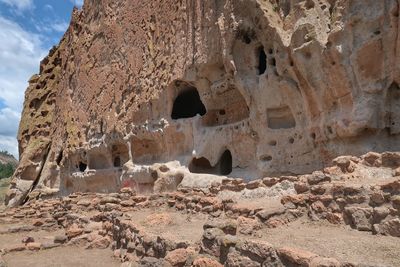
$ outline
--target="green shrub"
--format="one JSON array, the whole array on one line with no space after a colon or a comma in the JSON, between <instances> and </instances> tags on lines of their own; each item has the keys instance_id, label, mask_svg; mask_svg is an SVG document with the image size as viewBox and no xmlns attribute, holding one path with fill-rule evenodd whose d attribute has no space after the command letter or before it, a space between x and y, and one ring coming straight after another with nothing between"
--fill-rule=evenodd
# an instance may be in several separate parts
<instances>
[{"instance_id":1,"label":"green shrub","mask_svg":"<svg viewBox=\"0 0 400 267\"><path fill-rule=\"evenodd\" d=\"M0 179L5 178L11 177L14 172L15 168L11 163L4 164L0 163Z\"/></svg>"}]
</instances>

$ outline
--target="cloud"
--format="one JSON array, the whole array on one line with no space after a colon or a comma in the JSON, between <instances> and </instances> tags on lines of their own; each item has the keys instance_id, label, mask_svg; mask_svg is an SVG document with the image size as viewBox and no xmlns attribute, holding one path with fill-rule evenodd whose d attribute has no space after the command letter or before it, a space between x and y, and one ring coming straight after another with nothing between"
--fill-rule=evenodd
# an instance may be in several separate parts
<instances>
[{"instance_id":1,"label":"cloud","mask_svg":"<svg viewBox=\"0 0 400 267\"><path fill-rule=\"evenodd\" d=\"M71 2L76 6L81 7L83 5L84 1L85 0L70 0L70 2Z\"/></svg>"},{"instance_id":2,"label":"cloud","mask_svg":"<svg viewBox=\"0 0 400 267\"><path fill-rule=\"evenodd\" d=\"M59 32L65 32L67 29L69 25L69 23L65 22L60 22L53 24L51 27L54 31Z\"/></svg>"},{"instance_id":3,"label":"cloud","mask_svg":"<svg viewBox=\"0 0 400 267\"><path fill-rule=\"evenodd\" d=\"M16 23L0 16L0 62L3 62L0 65L0 98L4 99L4 104L14 110L20 112L22 107L21 104L23 102L24 92L28 84L27 82L33 74L38 72L40 60L48 53L42 48L42 43L39 35L25 31Z\"/></svg>"},{"instance_id":4,"label":"cloud","mask_svg":"<svg viewBox=\"0 0 400 267\"><path fill-rule=\"evenodd\" d=\"M13 155L17 159L19 158L18 153L18 146L17 139L14 137L0 135L0 151L3 150L7 151Z\"/></svg>"},{"instance_id":5,"label":"cloud","mask_svg":"<svg viewBox=\"0 0 400 267\"><path fill-rule=\"evenodd\" d=\"M28 85L28 81L31 76L39 71L39 61L48 53L42 47L41 35L29 32L23 29L16 23L0 16L0 84L0 98L3 107L0 111L0 150L5 149L12 153L16 153L17 149L16 135L21 111L24 98L24 92Z\"/></svg>"},{"instance_id":6,"label":"cloud","mask_svg":"<svg viewBox=\"0 0 400 267\"><path fill-rule=\"evenodd\" d=\"M54 9L52 5L48 4L46 4L45 6L44 4L44 8L43 6L44 10L50 11L54 11Z\"/></svg>"},{"instance_id":7,"label":"cloud","mask_svg":"<svg viewBox=\"0 0 400 267\"><path fill-rule=\"evenodd\" d=\"M17 131L20 118L20 114L15 111L14 111L9 108L5 108L0 110L0 124L1 126L0 131L0 135L7 136L15 136Z\"/></svg>"},{"instance_id":8,"label":"cloud","mask_svg":"<svg viewBox=\"0 0 400 267\"><path fill-rule=\"evenodd\" d=\"M0 0L0 2L8 5L12 7L17 9L19 11L24 11L30 9L31 9L34 7L33 0Z\"/></svg>"}]
</instances>

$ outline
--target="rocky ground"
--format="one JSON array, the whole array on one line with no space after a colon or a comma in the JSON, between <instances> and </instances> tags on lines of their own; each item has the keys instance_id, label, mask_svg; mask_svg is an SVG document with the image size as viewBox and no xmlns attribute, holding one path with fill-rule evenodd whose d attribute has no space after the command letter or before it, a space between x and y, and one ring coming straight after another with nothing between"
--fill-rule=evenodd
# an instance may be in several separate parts
<instances>
[{"instance_id":1,"label":"rocky ground","mask_svg":"<svg viewBox=\"0 0 400 267\"><path fill-rule=\"evenodd\" d=\"M118 193L107 194L91 193L78 193L58 199L35 199L21 207L10 209L2 208L0 215L0 247L1 251L0 266L198 266L396 266L400 266L400 159L400 153L369 153L361 157L346 156L335 159L332 166L308 175L294 176L270 177L246 183L241 179L226 178L219 183L213 183L207 188L180 188L175 192L147 195L138 195L129 188L124 188Z\"/></svg>"}]
</instances>

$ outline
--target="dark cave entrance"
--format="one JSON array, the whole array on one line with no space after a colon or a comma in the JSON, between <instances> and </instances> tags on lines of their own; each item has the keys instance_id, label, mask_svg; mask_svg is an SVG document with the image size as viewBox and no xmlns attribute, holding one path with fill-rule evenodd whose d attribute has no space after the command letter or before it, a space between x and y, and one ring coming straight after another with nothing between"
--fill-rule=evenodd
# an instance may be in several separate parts
<instances>
[{"instance_id":1,"label":"dark cave entrance","mask_svg":"<svg viewBox=\"0 0 400 267\"><path fill-rule=\"evenodd\" d=\"M220 173L223 175L227 175L231 173L232 171L232 156L230 151L229 150L225 150L223 154L222 154L219 162L220 168Z\"/></svg>"},{"instance_id":2,"label":"dark cave entrance","mask_svg":"<svg viewBox=\"0 0 400 267\"><path fill-rule=\"evenodd\" d=\"M194 158L190 164L189 165L189 171L193 173L211 173L211 172L213 169L208 159L204 157L200 157L202 158Z\"/></svg>"},{"instance_id":3,"label":"dark cave entrance","mask_svg":"<svg viewBox=\"0 0 400 267\"><path fill-rule=\"evenodd\" d=\"M213 174L220 175L229 175L232 171L232 155L230 151L229 150L225 150L221 156L218 162L215 166L212 166L207 158L203 157L199 158L194 158L189 165L189 171L193 173Z\"/></svg>"},{"instance_id":4,"label":"dark cave entrance","mask_svg":"<svg viewBox=\"0 0 400 267\"><path fill-rule=\"evenodd\" d=\"M121 167L121 158L118 156L117 155L114 159L114 164L113 162L114 167Z\"/></svg>"},{"instance_id":5,"label":"dark cave entrance","mask_svg":"<svg viewBox=\"0 0 400 267\"><path fill-rule=\"evenodd\" d=\"M79 162L79 168L80 172L84 172L86 169L87 168L87 164L83 163L84 162Z\"/></svg>"},{"instance_id":6,"label":"dark cave entrance","mask_svg":"<svg viewBox=\"0 0 400 267\"><path fill-rule=\"evenodd\" d=\"M264 50L264 47L262 46L257 49L258 63L258 74L260 75L264 74L267 68L267 56Z\"/></svg>"},{"instance_id":7,"label":"dark cave entrance","mask_svg":"<svg viewBox=\"0 0 400 267\"><path fill-rule=\"evenodd\" d=\"M171 118L175 120L183 118L190 118L195 116L199 114L202 116L206 114L206 109L200 98L200 95L195 87L190 87L185 90L177 96L174 102L172 111Z\"/></svg>"},{"instance_id":8,"label":"dark cave entrance","mask_svg":"<svg viewBox=\"0 0 400 267\"><path fill-rule=\"evenodd\" d=\"M59 166L63 158L63 150L61 150L57 156L56 161L57 165Z\"/></svg>"}]
</instances>

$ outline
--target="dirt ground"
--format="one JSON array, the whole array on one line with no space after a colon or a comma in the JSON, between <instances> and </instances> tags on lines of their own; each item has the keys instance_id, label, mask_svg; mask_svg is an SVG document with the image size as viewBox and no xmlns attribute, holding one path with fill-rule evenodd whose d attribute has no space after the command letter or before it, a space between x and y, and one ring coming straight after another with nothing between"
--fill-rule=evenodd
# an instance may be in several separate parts
<instances>
[{"instance_id":1,"label":"dirt ground","mask_svg":"<svg viewBox=\"0 0 400 267\"><path fill-rule=\"evenodd\" d=\"M8 267L62 267L66 266L83 267L96 267L100 266L115 267L120 267L121 262L113 258L112 250L101 250L95 249L87 250L76 247L61 247L48 250L42 250L38 252L34 252L26 251L5 255L4 258L8 265Z\"/></svg>"},{"instance_id":2,"label":"dirt ground","mask_svg":"<svg viewBox=\"0 0 400 267\"><path fill-rule=\"evenodd\" d=\"M381 236L373 235L369 232L363 232L352 229L344 225L334 225L324 221L312 222L304 220L298 220L288 225L273 229L264 229L260 231L262 239L278 247L287 246L307 250L322 256L336 258L344 262L348 261L353 263L364 264L370 266L400 266L400 243L399 238L387 236Z\"/></svg>"}]
</instances>

